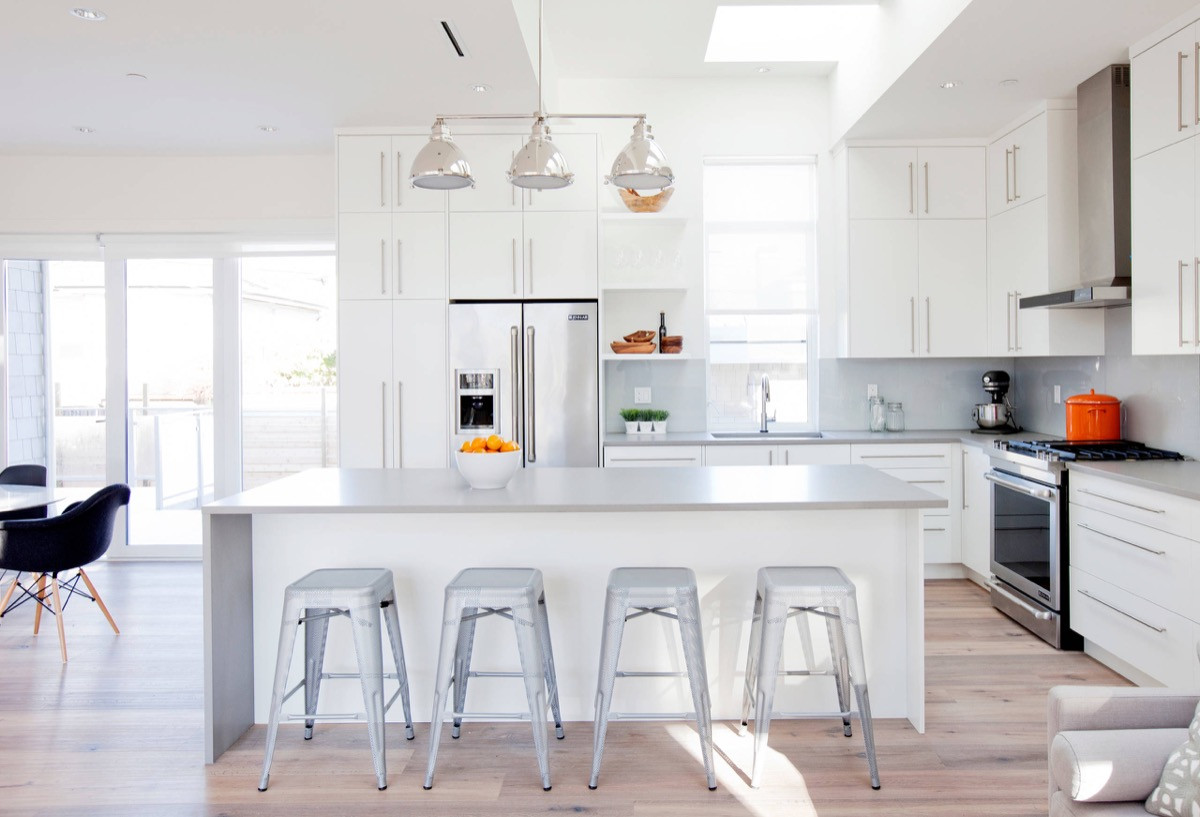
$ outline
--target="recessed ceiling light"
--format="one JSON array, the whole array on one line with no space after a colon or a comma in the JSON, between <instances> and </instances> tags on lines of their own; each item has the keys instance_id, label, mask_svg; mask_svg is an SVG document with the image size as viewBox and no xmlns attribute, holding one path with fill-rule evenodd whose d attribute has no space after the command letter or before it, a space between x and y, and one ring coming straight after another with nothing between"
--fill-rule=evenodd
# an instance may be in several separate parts
<instances>
[{"instance_id":1,"label":"recessed ceiling light","mask_svg":"<svg viewBox=\"0 0 1200 817\"><path fill-rule=\"evenodd\" d=\"M940 83L940 87L943 89L953 89L958 87L962 85L962 81L945 81Z\"/></svg>"},{"instance_id":2,"label":"recessed ceiling light","mask_svg":"<svg viewBox=\"0 0 1200 817\"><path fill-rule=\"evenodd\" d=\"M98 10L85 8L74 8L69 12L74 16L82 20L99 22L105 20L107 16L104 12Z\"/></svg>"},{"instance_id":3,"label":"recessed ceiling light","mask_svg":"<svg viewBox=\"0 0 1200 817\"><path fill-rule=\"evenodd\" d=\"M257 127L261 131L268 133L274 133L279 129L275 126L269 125L261 125Z\"/></svg>"},{"instance_id":4,"label":"recessed ceiling light","mask_svg":"<svg viewBox=\"0 0 1200 817\"><path fill-rule=\"evenodd\" d=\"M131 73L126 73L125 78L133 80L146 80L147 76L143 74L134 72L129 72Z\"/></svg>"},{"instance_id":5,"label":"recessed ceiling light","mask_svg":"<svg viewBox=\"0 0 1200 817\"><path fill-rule=\"evenodd\" d=\"M73 129L78 132L84 134L90 134L95 132L94 128L87 126L77 126Z\"/></svg>"},{"instance_id":6,"label":"recessed ceiling light","mask_svg":"<svg viewBox=\"0 0 1200 817\"><path fill-rule=\"evenodd\" d=\"M477 93L486 93L490 90L490 86L485 84L480 83L476 84L472 84L469 89Z\"/></svg>"},{"instance_id":7,"label":"recessed ceiling light","mask_svg":"<svg viewBox=\"0 0 1200 817\"><path fill-rule=\"evenodd\" d=\"M1001 86L1008 87L1014 86L1018 84L1019 80L1009 78L1011 79L1004 79L999 83Z\"/></svg>"},{"instance_id":8,"label":"recessed ceiling light","mask_svg":"<svg viewBox=\"0 0 1200 817\"><path fill-rule=\"evenodd\" d=\"M768 66L760 66L756 68L756 72L760 74L764 74L769 73L772 69Z\"/></svg>"}]
</instances>

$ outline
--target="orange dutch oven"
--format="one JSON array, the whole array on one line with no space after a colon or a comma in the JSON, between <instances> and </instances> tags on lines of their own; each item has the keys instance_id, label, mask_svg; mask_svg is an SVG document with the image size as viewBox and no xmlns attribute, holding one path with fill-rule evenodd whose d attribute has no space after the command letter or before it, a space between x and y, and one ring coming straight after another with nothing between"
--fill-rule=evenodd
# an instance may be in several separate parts
<instances>
[{"instance_id":1,"label":"orange dutch oven","mask_svg":"<svg viewBox=\"0 0 1200 817\"><path fill-rule=\"evenodd\" d=\"M1068 441L1104 441L1121 439L1120 402L1117 398L1108 395L1097 394L1093 388L1089 394L1082 394L1069 397L1066 401L1066 437Z\"/></svg>"}]
</instances>

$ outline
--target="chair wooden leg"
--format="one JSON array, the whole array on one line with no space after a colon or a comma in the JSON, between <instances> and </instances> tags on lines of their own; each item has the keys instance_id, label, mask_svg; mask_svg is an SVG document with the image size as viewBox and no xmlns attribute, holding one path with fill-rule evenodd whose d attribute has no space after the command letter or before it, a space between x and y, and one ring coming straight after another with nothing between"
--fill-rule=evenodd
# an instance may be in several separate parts
<instances>
[{"instance_id":1,"label":"chair wooden leg","mask_svg":"<svg viewBox=\"0 0 1200 817\"><path fill-rule=\"evenodd\" d=\"M33 632L35 636L39 633L41 614L42 616L42 603L46 597L46 574L39 574L37 581L38 589L36 595L36 601Z\"/></svg>"},{"instance_id":2,"label":"chair wooden leg","mask_svg":"<svg viewBox=\"0 0 1200 817\"><path fill-rule=\"evenodd\" d=\"M115 622L90 579L81 567L79 571L80 576L94 599L116 634L121 634Z\"/></svg>"},{"instance_id":3,"label":"chair wooden leg","mask_svg":"<svg viewBox=\"0 0 1200 817\"><path fill-rule=\"evenodd\" d=\"M7 611L8 605L12 597L17 586L19 575L18 573L18 577L13 579L0 604L0 617Z\"/></svg>"},{"instance_id":4,"label":"chair wooden leg","mask_svg":"<svg viewBox=\"0 0 1200 817\"><path fill-rule=\"evenodd\" d=\"M57 577L52 577L50 581L54 610L56 621L60 645L60 650L63 664L67 663L67 654L65 642L65 635L61 602Z\"/></svg>"}]
</instances>

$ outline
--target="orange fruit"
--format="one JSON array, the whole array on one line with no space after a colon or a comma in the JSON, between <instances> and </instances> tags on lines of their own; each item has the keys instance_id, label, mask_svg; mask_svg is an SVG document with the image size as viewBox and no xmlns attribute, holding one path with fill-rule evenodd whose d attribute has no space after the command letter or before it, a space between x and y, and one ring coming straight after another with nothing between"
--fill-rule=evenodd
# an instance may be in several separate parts
<instances>
[{"instance_id":1,"label":"orange fruit","mask_svg":"<svg viewBox=\"0 0 1200 817\"><path fill-rule=\"evenodd\" d=\"M472 453L478 453L486 449L486 441L482 438L476 438L471 441L469 451Z\"/></svg>"},{"instance_id":2,"label":"orange fruit","mask_svg":"<svg viewBox=\"0 0 1200 817\"><path fill-rule=\"evenodd\" d=\"M512 441L504 441L501 446L500 451L505 452L510 452L518 450L516 443Z\"/></svg>"},{"instance_id":3,"label":"orange fruit","mask_svg":"<svg viewBox=\"0 0 1200 817\"><path fill-rule=\"evenodd\" d=\"M469 440L465 440L462 444L459 450L462 452L469 452L471 444Z\"/></svg>"},{"instance_id":4,"label":"orange fruit","mask_svg":"<svg viewBox=\"0 0 1200 817\"><path fill-rule=\"evenodd\" d=\"M486 446L489 451L499 451L501 448L504 441L497 435L490 435L486 440Z\"/></svg>"}]
</instances>

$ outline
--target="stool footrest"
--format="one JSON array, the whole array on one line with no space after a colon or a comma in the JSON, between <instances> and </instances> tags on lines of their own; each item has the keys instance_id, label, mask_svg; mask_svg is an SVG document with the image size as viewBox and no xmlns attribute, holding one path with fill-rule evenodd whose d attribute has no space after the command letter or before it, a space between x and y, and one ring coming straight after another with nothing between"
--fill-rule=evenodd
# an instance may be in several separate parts
<instances>
[{"instance_id":1,"label":"stool footrest","mask_svg":"<svg viewBox=\"0 0 1200 817\"><path fill-rule=\"evenodd\" d=\"M286 718L290 721L304 720L302 721L333 720L353 720L358 721L364 719L364 713L348 713L344 714L326 713L324 714L288 714Z\"/></svg>"},{"instance_id":2,"label":"stool footrest","mask_svg":"<svg viewBox=\"0 0 1200 817\"><path fill-rule=\"evenodd\" d=\"M778 676L837 676L837 672L831 671L801 670L786 670L778 672Z\"/></svg>"},{"instance_id":3,"label":"stool footrest","mask_svg":"<svg viewBox=\"0 0 1200 817\"><path fill-rule=\"evenodd\" d=\"M696 720L696 713L692 712L680 713L676 712L662 713L618 713L610 712L608 716L608 720L641 720L648 721L671 720Z\"/></svg>"},{"instance_id":4,"label":"stool footrest","mask_svg":"<svg viewBox=\"0 0 1200 817\"><path fill-rule=\"evenodd\" d=\"M836 717L841 717L843 718L852 717L861 719L859 712L856 710L846 710L848 711L809 712L772 712L771 719L826 719Z\"/></svg>"},{"instance_id":5,"label":"stool footrest","mask_svg":"<svg viewBox=\"0 0 1200 817\"><path fill-rule=\"evenodd\" d=\"M686 677L688 673L679 671L616 671L614 677Z\"/></svg>"},{"instance_id":6,"label":"stool footrest","mask_svg":"<svg viewBox=\"0 0 1200 817\"><path fill-rule=\"evenodd\" d=\"M524 674L519 671L475 671L473 670L467 673L469 678L489 677L492 678L523 678Z\"/></svg>"},{"instance_id":7,"label":"stool footrest","mask_svg":"<svg viewBox=\"0 0 1200 817\"><path fill-rule=\"evenodd\" d=\"M475 712L456 712L450 713L454 719L470 718L474 719L491 720L530 720L531 716L529 712L515 713ZM447 720L444 717L443 724Z\"/></svg>"}]
</instances>

